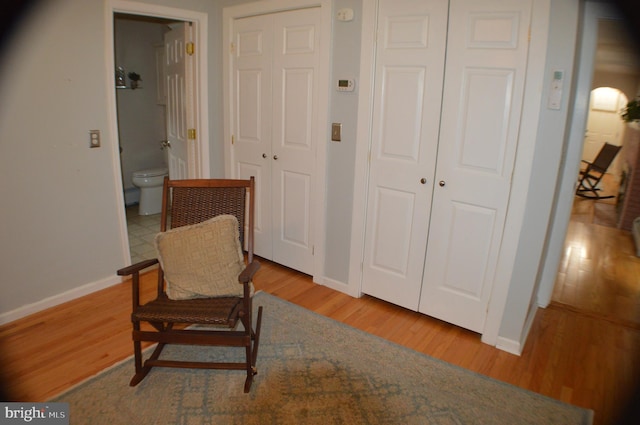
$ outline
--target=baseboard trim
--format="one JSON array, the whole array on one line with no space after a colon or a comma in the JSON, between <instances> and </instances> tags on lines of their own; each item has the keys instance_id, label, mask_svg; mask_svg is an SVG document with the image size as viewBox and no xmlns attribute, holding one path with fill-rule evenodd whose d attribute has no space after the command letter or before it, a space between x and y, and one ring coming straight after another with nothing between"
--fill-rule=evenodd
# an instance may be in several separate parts
<instances>
[{"instance_id":1,"label":"baseboard trim","mask_svg":"<svg viewBox=\"0 0 640 425\"><path fill-rule=\"evenodd\" d=\"M510 339L502 337L498 337L496 348L497 348L515 355L521 356L522 352L533 323L536 314L537 308L531 308L527 317L521 335L522 337L521 341L517 341Z\"/></svg>"},{"instance_id":2,"label":"baseboard trim","mask_svg":"<svg viewBox=\"0 0 640 425\"><path fill-rule=\"evenodd\" d=\"M521 355L522 349L520 342L508 338L498 337L496 347L501 350L519 356Z\"/></svg>"},{"instance_id":3,"label":"baseboard trim","mask_svg":"<svg viewBox=\"0 0 640 425\"><path fill-rule=\"evenodd\" d=\"M8 312L0 314L0 326L25 317L44 310L81 297L105 288L118 284L122 282L122 277L114 275L98 281L92 282L70 290L18 308Z\"/></svg>"},{"instance_id":4,"label":"baseboard trim","mask_svg":"<svg viewBox=\"0 0 640 425\"><path fill-rule=\"evenodd\" d=\"M322 285L334 290L344 293L350 296L355 298L359 298L360 294L349 285L345 283L326 277L322 277L319 281L314 282Z\"/></svg>"}]
</instances>

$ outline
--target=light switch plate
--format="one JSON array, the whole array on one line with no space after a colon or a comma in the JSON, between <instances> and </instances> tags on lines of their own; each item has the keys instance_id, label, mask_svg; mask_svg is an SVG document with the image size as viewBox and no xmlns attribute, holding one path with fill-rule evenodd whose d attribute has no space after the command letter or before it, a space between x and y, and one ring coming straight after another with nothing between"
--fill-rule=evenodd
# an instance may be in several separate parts
<instances>
[{"instance_id":1,"label":"light switch plate","mask_svg":"<svg viewBox=\"0 0 640 425\"><path fill-rule=\"evenodd\" d=\"M341 130L342 124L340 123L332 123L331 138L332 141L341 141Z\"/></svg>"}]
</instances>

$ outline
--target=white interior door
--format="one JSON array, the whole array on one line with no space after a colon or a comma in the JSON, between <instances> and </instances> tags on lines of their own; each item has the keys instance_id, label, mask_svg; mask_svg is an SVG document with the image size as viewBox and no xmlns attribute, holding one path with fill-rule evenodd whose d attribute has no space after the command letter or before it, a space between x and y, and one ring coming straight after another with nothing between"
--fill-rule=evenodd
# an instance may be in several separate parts
<instances>
[{"instance_id":1,"label":"white interior door","mask_svg":"<svg viewBox=\"0 0 640 425\"><path fill-rule=\"evenodd\" d=\"M448 0L433 0L418 2L407 0L381 0L379 4L375 87L370 171L362 289L365 293L417 311L419 301L433 189L433 178L437 149L442 93L447 21Z\"/></svg>"},{"instance_id":2,"label":"white interior door","mask_svg":"<svg viewBox=\"0 0 640 425\"><path fill-rule=\"evenodd\" d=\"M315 124L316 107L318 95L319 43L319 7L239 19L234 22L234 41L233 88L235 104L233 160L235 173L241 178L256 176L257 196L255 243L255 254L311 275L313 269L312 210L311 205L317 140Z\"/></svg>"},{"instance_id":3,"label":"white interior door","mask_svg":"<svg viewBox=\"0 0 640 425\"><path fill-rule=\"evenodd\" d=\"M320 8L312 8L274 14L273 84L272 147L272 177L273 261L310 274L313 270L313 251L312 230L313 214L311 189L314 185L317 132L315 117L317 113L319 54Z\"/></svg>"},{"instance_id":4,"label":"white interior door","mask_svg":"<svg viewBox=\"0 0 640 425\"><path fill-rule=\"evenodd\" d=\"M191 83L188 77L191 67L191 61L190 56L186 54L186 45L190 38L190 28L187 22L171 25L171 31L167 32L164 37L165 55L166 100L167 156L170 179L185 179L189 177L189 155L188 137L189 121L194 112L189 110L192 100L188 90Z\"/></svg>"},{"instance_id":5,"label":"white interior door","mask_svg":"<svg viewBox=\"0 0 640 425\"><path fill-rule=\"evenodd\" d=\"M528 39L532 0L451 0L442 117L433 205L419 311L477 332L483 329L495 273L510 192L515 155L518 142L528 51Z\"/></svg>"},{"instance_id":6,"label":"white interior door","mask_svg":"<svg viewBox=\"0 0 640 425\"><path fill-rule=\"evenodd\" d=\"M272 48L273 30L272 19L269 14L234 20L234 52L233 93L235 109L233 126L234 142L232 150L235 178L247 179L254 175L256 183L255 227L254 232L254 250L256 254L268 259L273 258L272 239L271 190L272 146L271 116L272 94Z\"/></svg>"}]
</instances>

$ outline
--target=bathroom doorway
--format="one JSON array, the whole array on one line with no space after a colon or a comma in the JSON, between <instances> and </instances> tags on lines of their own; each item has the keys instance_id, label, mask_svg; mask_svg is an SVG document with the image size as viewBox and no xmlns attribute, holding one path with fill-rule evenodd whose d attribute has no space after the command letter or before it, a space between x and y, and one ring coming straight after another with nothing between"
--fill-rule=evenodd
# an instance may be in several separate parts
<instances>
[{"instance_id":1,"label":"bathroom doorway","mask_svg":"<svg viewBox=\"0 0 640 425\"><path fill-rule=\"evenodd\" d=\"M203 141L208 141L207 108L207 92L200 89L206 86L207 68L206 61L199 61L198 57L206 57L206 39L207 17L201 13L138 3L113 1L112 63L114 71L115 95L107 101L114 103L112 125L117 131L117 146L120 166L116 174L121 181L123 206L121 219L123 247L129 249L129 257L124 259L132 263L155 256L153 237L159 228L159 215L148 211L143 215L137 214L141 188L132 182L135 171L168 168L167 153L171 132L167 133L167 111L164 70L164 36L176 27L188 27L193 35L194 44L200 48L192 50L193 67L187 77L186 87L199 96L193 96L188 125L198 137L190 139L191 151L184 165L185 177L207 177L209 173L208 158L209 146Z\"/></svg>"},{"instance_id":2,"label":"bathroom doorway","mask_svg":"<svg viewBox=\"0 0 640 425\"><path fill-rule=\"evenodd\" d=\"M116 69L116 103L121 170L126 213L129 248L132 264L155 256L153 238L159 227L159 210L160 200L157 196L143 202L154 204L149 206L141 204L141 190L159 192L159 188L140 188L132 176L155 169L157 176L144 178L148 181L161 181L168 171L166 143L167 139L166 122L167 115L165 82L163 77L164 59L164 38L176 21L162 18L116 13L114 17L114 46Z\"/></svg>"}]
</instances>

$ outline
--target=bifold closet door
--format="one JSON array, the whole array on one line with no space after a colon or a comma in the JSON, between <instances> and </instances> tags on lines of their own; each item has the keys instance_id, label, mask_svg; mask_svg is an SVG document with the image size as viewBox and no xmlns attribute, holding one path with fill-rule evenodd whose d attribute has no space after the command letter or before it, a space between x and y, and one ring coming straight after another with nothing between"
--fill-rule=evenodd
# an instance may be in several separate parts
<instances>
[{"instance_id":1,"label":"bifold closet door","mask_svg":"<svg viewBox=\"0 0 640 425\"><path fill-rule=\"evenodd\" d=\"M316 102L318 96L319 40L320 8L308 8L239 19L234 22L234 97L235 110L233 157L236 175L240 178L256 177L257 193L255 240L255 254L309 274L313 273L313 256L311 191L314 184L317 130L315 126Z\"/></svg>"},{"instance_id":2,"label":"bifold closet door","mask_svg":"<svg viewBox=\"0 0 640 425\"><path fill-rule=\"evenodd\" d=\"M414 310L418 310L433 189L433 179L436 157L443 83L448 1L444 0L411 1L407 0L380 0L379 5L378 32L376 56L372 142L362 292Z\"/></svg>"},{"instance_id":3,"label":"bifold closet door","mask_svg":"<svg viewBox=\"0 0 640 425\"><path fill-rule=\"evenodd\" d=\"M445 81L435 186L426 260L419 311L477 332L483 332L504 229L521 119L528 53L532 0L451 0Z\"/></svg>"},{"instance_id":4,"label":"bifold closet door","mask_svg":"<svg viewBox=\"0 0 640 425\"><path fill-rule=\"evenodd\" d=\"M522 109L532 0L491 0L411 1L379 0L371 156L362 287L365 293L475 331L483 331L505 221Z\"/></svg>"}]
</instances>

